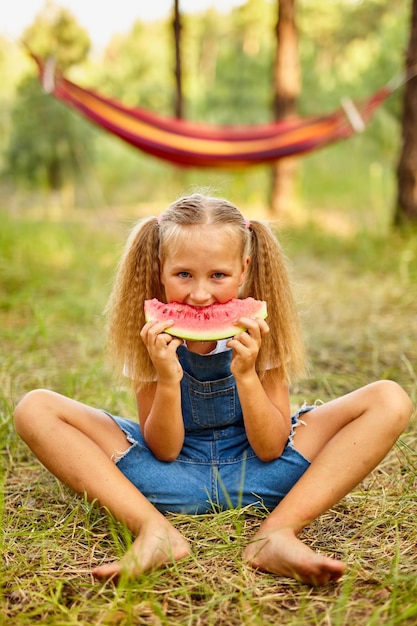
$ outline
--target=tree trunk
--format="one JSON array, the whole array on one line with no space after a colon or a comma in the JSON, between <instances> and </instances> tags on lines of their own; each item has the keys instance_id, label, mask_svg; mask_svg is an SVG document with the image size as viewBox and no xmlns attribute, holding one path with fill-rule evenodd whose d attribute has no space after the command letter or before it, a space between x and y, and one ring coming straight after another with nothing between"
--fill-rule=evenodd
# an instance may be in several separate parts
<instances>
[{"instance_id":1,"label":"tree trunk","mask_svg":"<svg viewBox=\"0 0 417 626\"><path fill-rule=\"evenodd\" d=\"M394 224L398 226L407 223L417 223L417 76L407 81L404 91L402 122L402 148L397 169L397 198L394 219ZM406 70L414 70L417 65L417 0L412 0L410 37L406 61Z\"/></svg>"},{"instance_id":2,"label":"tree trunk","mask_svg":"<svg viewBox=\"0 0 417 626\"><path fill-rule=\"evenodd\" d=\"M276 49L273 80L274 84L274 117L278 120L296 115L296 103L301 90L301 75L298 48L298 34L295 19L295 6L296 0L277 0L278 16L276 27ZM281 159L274 164L272 168L271 199L270 205L272 214L277 215L281 214L290 207L293 201L296 164L295 157Z\"/></svg>"},{"instance_id":3,"label":"tree trunk","mask_svg":"<svg viewBox=\"0 0 417 626\"><path fill-rule=\"evenodd\" d=\"M175 111L175 115L178 119L183 117L183 105L182 82L181 46L181 33L182 29L181 18L179 8L179 0L175 0L174 5L174 13L173 24L175 48L175 76L176 88Z\"/></svg>"}]
</instances>

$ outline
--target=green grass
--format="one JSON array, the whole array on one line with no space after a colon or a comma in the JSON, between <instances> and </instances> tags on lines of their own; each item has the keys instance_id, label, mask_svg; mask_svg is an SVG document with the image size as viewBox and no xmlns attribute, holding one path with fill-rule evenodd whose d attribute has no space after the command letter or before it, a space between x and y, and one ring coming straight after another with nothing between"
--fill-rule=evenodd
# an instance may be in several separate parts
<instances>
[{"instance_id":1,"label":"green grass","mask_svg":"<svg viewBox=\"0 0 417 626\"><path fill-rule=\"evenodd\" d=\"M134 403L128 392L115 386L104 353L103 310L129 221L114 213L75 213L64 221L11 218L5 210L0 216L0 431L2 479L2 550L0 623L70 625L163 625L228 626L265 624L342 626L415 624L417 620L417 481L416 428L414 422L380 466L352 493L303 532L303 539L316 550L345 559L349 570L339 583L316 589L249 569L241 561L241 550L265 514L251 509L198 517L172 516L172 522L192 542L194 556L159 571L116 586L94 582L90 573L92 566L121 555L133 538L113 520L64 488L38 463L12 430L12 409L20 397L33 387L46 387L126 416L134 416ZM291 260L295 286L310 352L309 376L293 385L292 404L330 398L378 378L394 378L417 400L417 233L377 235L357 231L340 236L329 230L330 219L318 224L288 225L282 233L283 246Z\"/></svg>"}]
</instances>

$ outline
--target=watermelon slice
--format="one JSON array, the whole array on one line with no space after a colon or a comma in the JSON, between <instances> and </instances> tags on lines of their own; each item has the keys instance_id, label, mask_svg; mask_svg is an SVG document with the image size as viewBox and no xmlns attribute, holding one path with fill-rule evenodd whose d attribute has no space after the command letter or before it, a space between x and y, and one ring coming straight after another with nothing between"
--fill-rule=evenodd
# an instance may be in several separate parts
<instances>
[{"instance_id":1,"label":"watermelon slice","mask_svg":"<svg viewBox=\"0 0 417 626\"><path fill-rule=\"evenodd\" d=\"M166 329L167 334L193 341L215 341L231 337L247 329L241 326L237 326L233 323L241 317L258 318L266 318L267 314L266 302L249 298L243 299L232 299L225 303L215 303L209 306L197 307L175 302L167 304L155 299L145 301L145 321L162 321L174 320L174 325Z\"/></svg>"}]
</instances>

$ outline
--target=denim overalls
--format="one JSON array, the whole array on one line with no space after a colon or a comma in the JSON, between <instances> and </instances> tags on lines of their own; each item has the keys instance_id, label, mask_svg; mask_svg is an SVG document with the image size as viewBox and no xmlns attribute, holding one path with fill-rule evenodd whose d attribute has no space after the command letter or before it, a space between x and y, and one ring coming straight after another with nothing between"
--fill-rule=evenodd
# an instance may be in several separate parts
<instances>
[{"instance_id":1,"label":"denim overalls","mask_svg":"<svg viewBox=\"0 0 417 626\"><path fill-rule=\"evenodd\" d=\"M274 508L306 470L310 463L292 446L292 435L300 414L313 407L303 407L292 419L292 431L285 450L279 459L265 463L258 459L247 440L240 403L234 379L230 371L232 350L208 355L201 355L191 352L184 346L180 346L177 353L184 372L181 384L182 410L185 429L185 441L180 454L175 461L167 462L157 460L144 441L138 424L130 420L112 416L132 445L122 457L116 460L117 466L160 511L199 514L214 510L246 506L250 504L262 505L268 509Z\"/></svg>"}]
</instances>

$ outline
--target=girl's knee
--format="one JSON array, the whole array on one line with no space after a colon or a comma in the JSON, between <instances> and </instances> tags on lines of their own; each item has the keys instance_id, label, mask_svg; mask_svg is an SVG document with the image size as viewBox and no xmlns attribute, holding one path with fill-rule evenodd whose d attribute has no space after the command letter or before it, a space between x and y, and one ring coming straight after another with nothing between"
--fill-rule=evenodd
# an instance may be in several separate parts
<instances>
[{"instance_id":1,"label":"girl's knee","mask_svg":"<svg viewBox=\"0 0 417 626\"><path fill-rule=\"evenodd\" d=\"M402 387L394 381L390 380L382 380L372 385L376 396L375 399L393 419L401 432L406 428L410 420L413 410L413 405L411 399Z\"/></svg>"},{"instance_id":2,"label":"girl's knee","mask_svg":"<svg viewBox=\"0 0 417 626\"><path fill-rule=\"evenodd\" d=\"M54 393L44 389L37 389L29 392L21 399L15 408L14 413L14 421L16 432L22 437L30 425L32 427L37 415L44 413L45 409L48 405L50 406Z\"/></svg>"}]
</instances>

